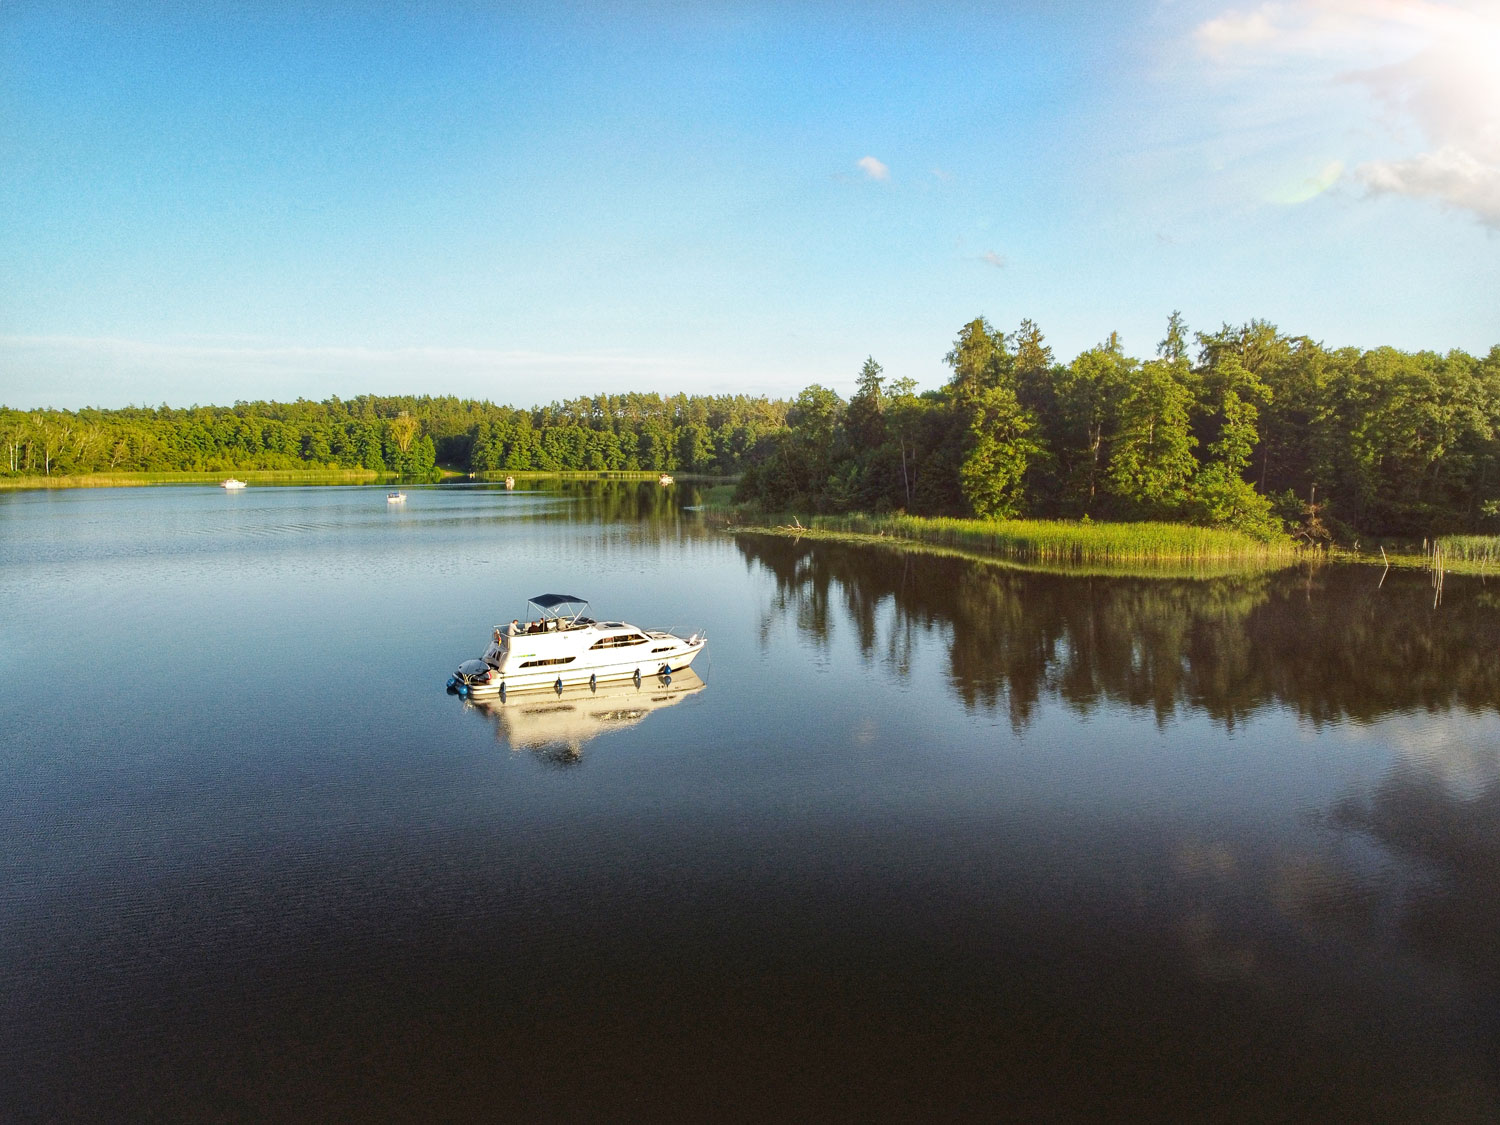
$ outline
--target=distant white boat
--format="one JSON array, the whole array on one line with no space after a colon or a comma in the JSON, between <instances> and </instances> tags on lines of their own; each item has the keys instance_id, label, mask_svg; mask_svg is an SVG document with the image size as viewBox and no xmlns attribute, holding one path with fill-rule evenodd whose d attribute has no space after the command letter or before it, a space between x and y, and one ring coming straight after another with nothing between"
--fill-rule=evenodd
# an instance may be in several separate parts
<instances>
[{"instance_id":1,"label":"distant white boat","mask_svg":"<svg viewBox=\"0 0 1500 1125\"><path fill-rule=\"evenodd\" d=\"M505 488L512 491L515 487L515 478L512 476L507 476L504 481Z\"/></svg>"},{"instance_id":2,"label":"distant white boat","mask_svg":"<svg viewBox=\"0 0 1500 1125\"><path fill-rule=\"evenodd\" d=\"M671 475L663 473L659 478L659 484L664 487L674 484L674 479Z\"/></svg>"},{"instance_id":3,"label":"distant white boat","mask_svg":"<svg viewBox=\"0 0 1500 1125\"><path fill-rule=\"evenodd\" d=\"M221 482L221 487L230 490L237 490L246 488L246 483L234 478L230 478Z\"/></svg>"},{"instance_id":4,"label":"distant white boat","mask_svg":"<svg viewBox=\"0 0 1500 1125\"><path fill-rule=\"evenodd\" d=\"M406 499L405 493L397 491L388 492L387 499L387 503L395 504L396 503L403 503Z\"/></svg>"}]
</instances>

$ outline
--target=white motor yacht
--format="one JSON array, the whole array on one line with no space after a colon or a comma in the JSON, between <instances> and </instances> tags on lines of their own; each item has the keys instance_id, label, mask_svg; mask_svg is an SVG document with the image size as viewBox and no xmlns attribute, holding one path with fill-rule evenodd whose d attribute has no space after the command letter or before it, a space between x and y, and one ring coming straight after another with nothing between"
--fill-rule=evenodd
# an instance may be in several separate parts
<instances>
[{"instance_id":1,"label":"white motor yacht","mask_svg":"<svg viewBox=\"0 0 1500 1125\"><path fill-rule=\"evenodd\" d=\"M246 483L235 478L230 478L222 481L220 487L230 490L237 490L246 488Z\"/></svg>"},{"instance_id":2,"label":"white motor yacht","mask_svg":"<svg viewBox=\"0 0 1500 1125\"><path fill-rule=\"evenodd\" d=\"M393 504L404 503L406 499L405 493L398 491L388 492L386 499L388 503Z\"/></svg>"},{"instance_id":3,"label":"white motor yacht","mask_svg":"<svg viewBox=\"0 0 1500 1125\"><path fill-rule=\"evenodd\" d=\"M643 629L619 620L599 622L586 615L588 601L571 595L543 594L529 600L526 620L495 627L492 641L481 659L464 661L449 680L449 688L459 694L477 696L540 688L557 689L584 684L594 687L599 681L664 676L688 667L704 648L707 636L700 630L685 638L666 630Z\"/></svg>"}]
</instances>

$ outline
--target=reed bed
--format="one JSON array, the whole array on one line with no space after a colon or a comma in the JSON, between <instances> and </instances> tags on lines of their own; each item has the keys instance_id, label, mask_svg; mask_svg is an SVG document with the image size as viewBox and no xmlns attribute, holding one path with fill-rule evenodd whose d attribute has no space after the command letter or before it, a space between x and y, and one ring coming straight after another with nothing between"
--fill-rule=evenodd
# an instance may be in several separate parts
<instances>
[{"instance_id":1,"label":"reed bed","mask_svg":"<svg viewBox=\"0 0 1500 1125\"><path fill-rule=\"evenodd\" d=\"M1300 550L1288 537L1265 542L1242 533L1166 523L1106 523L1024 520L979 520L901 515L872 516L858 514L814 517L809 526L817 531L893 538L978 551L1043 563L1084 564L1120 562L1291 561L1300 557Z\"/></svg>"},{"instance_id":2,"label":"reed bed","mask_svg":"<svg viewBox=\"0 0 1500 1125\"><path fill-rule=\"evenodd\" d=\"M1493 566L1500 564L1500 536L1459 535L1441 537L1437 542L1445 561L1450 564L1456 562L1475 563Z\"/></svg>"}]
</instances>

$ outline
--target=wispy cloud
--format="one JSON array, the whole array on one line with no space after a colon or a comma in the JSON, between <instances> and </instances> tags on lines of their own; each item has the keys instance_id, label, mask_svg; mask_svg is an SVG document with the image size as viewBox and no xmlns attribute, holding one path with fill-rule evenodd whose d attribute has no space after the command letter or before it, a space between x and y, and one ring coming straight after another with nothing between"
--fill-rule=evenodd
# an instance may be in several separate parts
<instances>
[{"instance_id":1,"label":"wispy cloud","mask_svg":"<svg viewBox=\"0 0 1500 1125\"><path fill-rule=\"evenodd\" d=\"M1500 4L1493 0L1302 0L1296 3L1276 1L1224 12L1196 27L1192 36L1203 58L1225 73L1243 73L1249 82L1266 83L1276 76L1301 76L1331 91L1337 83L1362 85L1382 111L1393 142L1406 141L1407 152L1358 163L1349 174L1373 193L1387 193L1434 200L1500 230L1500 63ZM1290 191L1308 199L1328 186L1315 176L1308 192ZM1420 151L1410 151L1412 137L1418 138Z\"/></svg>"},{"instance_id":2,"label":"wispy cloud","mask_svg":"<svg viewBox=\"0 0 1500 1125\"><path fill-rule=\"evenodd\" d=\"M453 394L526 406L561 396L621 390L680 389L714 393L782 382L785 373L759 370L732 370L684 356L645 355L620 351L554 352L458 347L310 346L219 341L152 341L107 337L0 335L0 403L18 408L104 406L164 402L181 405L255 399L415 393Z\"/></svg>"},{"instance_id":3,"label":"wispy cloud","mask_svg":"<svg viewBox=\"0 0 1500 1125\"><path fill-rule=\"evenodd\" d=\"M878 181L888 181L890 177L890 171L888 166L875 157L867 155L856 161L857 165L870 179Z\"/></svg>"},{"instance_id":4,"label":"wispy cloud","mask_svg":"<svg viewBox=\"0 0 1500 1125\"><path fill-rule=\"evenodd\" d=\"M996 268L1004 269L1006 265L1006 259L1000 254L992 249L980 255L980 260Z\"/></svg>"},{"instance_id":5,"label":"wispy cloud","mask_svg":"<svg viewBox=\"0 0 1500 1125\"><path fill-rule=\"evenodd\" d=\"M1246 9L1232 8L1194 28L1193 37L1201 51L1231 64L1259 55L1262 60L1295 54L1324 59L1366 55L1373 49L1410 53L1426 35L1442 34L1469 9L1483 6L1456 0L1271 0Z\"/></svg>"}]
</instances>

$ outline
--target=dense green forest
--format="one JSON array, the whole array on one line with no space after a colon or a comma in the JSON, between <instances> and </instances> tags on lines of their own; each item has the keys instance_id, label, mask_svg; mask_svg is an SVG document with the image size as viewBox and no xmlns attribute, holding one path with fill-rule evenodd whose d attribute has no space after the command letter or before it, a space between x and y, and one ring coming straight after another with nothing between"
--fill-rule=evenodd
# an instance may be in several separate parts
<instances>
[{"instance_id":1,"label":"dense green forest","mask_svg":"<svg viewBox=\"0 0 1500 1125\"><path fill-rule=\"evenodd\" d=\"M757 446L738 494L771 509L894 511L928 515L1182 521L1269 536L1285 528L1308 540L1347 539L1361 532L1405 537L1500 527L1500 345L1481 360L1462 352L1329 349L1309 338L1287 336L1263 321L1196 334L1193 350L1181 317L1174 312L1153 359L1130 358L1115 336L1061 365L1030 320L1008 334L978 318L962 328L946 360L953 374L945 387L918 395L910 380L887 381L879 364L869 358L848 403L822 385L804 389L788 410L788 426Z\"/></svg>"},{"instance_id":2,"label":"dense green forest","mask_svg":"<svg viewBox=\"0 0 1500 1125\"><path fill-rule=\"evenodd\" d=\"M349 400L238 403L232 407L148 408L16 411L0 408L0 439L6 452L0 475L44 475L139 471L226 471L238 469L368 469L415 478L431 476L437 463L471 471L518 470L562 471L661 470L733 475L743 470L745 455L765 434L784 429L787 403L751 397L626 394L586 397L533 409L518 409L453 397L360 397Z\"/></svg>"},{"instance_id":3,"label":"dense green forest","mask_svg":"<svg viewBox=\"0 0 1500 1125\"><path fill-rule=\"evenodd\" d=\"M946 360L953 375L943 387L918 394L910 379L888 380L875 359L866 360L850 400L815 384L789 402L744 396L598 395L527 409L453 397L363 396L349 400L241 403L226 407L0 411L0 477L122 472L361 468L419 478L434 475L437 463L466 471L673 471L744 476L737 496L766 508L960 516L1179 521L1271 536L1284 528L1311 541L1364 534L1411 536L1500 530L1500 345L1480 359L1462 352L1334 349L1259 321L1192 336L1175 312L1152 359L1128 357L1116 336L1060 364L1032 321L1004 333L980 318L962 327Z\"/></svg>"}]
</instances>

